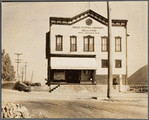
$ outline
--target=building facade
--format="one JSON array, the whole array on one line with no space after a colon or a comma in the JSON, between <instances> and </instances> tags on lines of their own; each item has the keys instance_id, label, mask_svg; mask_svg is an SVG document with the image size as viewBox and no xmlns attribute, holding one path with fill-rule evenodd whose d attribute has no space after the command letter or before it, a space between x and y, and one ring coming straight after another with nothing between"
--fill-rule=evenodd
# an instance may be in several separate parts
<instances>
[{"instance_id":1,"label":"building facade","mask_svg":"<svg viewBox=\"0 0 149 120\"><path fill-rule=\"evenodd\" d=\"M108 71L108 19L91 10L88 10L71 18L55 17L50 17L50 29L46 36L46 57L48 61L48 85L55 84L67 84L71 83L76 84L98 84L107 85ZM122 84L125 85L127 76L127 20L112 20L112 41L111 39L112 45L112 59L113 67L112 65L113 77L113 84L116 82L121 74L122 78Z\"/></svg>"}]
</instances>

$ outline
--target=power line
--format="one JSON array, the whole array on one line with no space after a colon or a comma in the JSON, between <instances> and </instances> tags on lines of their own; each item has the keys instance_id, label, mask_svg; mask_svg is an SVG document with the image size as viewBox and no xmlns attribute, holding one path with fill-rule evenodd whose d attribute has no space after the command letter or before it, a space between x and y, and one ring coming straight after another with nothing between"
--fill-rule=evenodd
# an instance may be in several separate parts
<instances>
[{"instance_id":1,"label":"power line","mask_svg":"<svg viewBox=\"0 0 149 120\"><path fill-rule=\"evenodd\" d=\"M17 61L14 63L17 63L17 79L19 76L19 63L21 63L21 59L19 59L19 56L23 54L24 53L15 53L13 54L17 55L18 59L14 59Z\"/></svg>"},{"instance_id":2,"label":"power line","mask_svg":"<svg viewBox=\"0 0 149 120\"><path fill-rule=\"evenodd\" d=\"M83 10L85 9L86 10L90 9L89 8L89 2L86 2L86 3Z\"/></svg>"},{"instance_id":3,"label":"power line","mask_svg":"<svg viewBox=\"0 0 149 120\"><path fill-rule=\"evenodd\" d=\"M81 9L83 8L84 8L85 2L80 8L77 13L77 14L80 13ZM83 10L84 10L85 9L83 9Z\"/></svg>"},{"instance_id":4,"label":"power line","mask_svg":"<svg viewBox=\"0 0 149 120\"><path fill-rule=\"evenodd\" d=\"M99 13L100 13L100 11L94 2L93 0L93 2Z\"/></svg>"}]
</instances>

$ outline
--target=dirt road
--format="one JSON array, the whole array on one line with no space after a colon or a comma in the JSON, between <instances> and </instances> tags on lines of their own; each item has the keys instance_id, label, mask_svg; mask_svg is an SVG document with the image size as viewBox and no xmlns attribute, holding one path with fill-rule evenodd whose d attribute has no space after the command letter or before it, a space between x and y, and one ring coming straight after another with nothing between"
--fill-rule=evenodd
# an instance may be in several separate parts
<instances>
[{"instance_id":1,"label":"dirt road","mask_svg":"<svg viewBox=\"0 0 149 120\"><path fill-rule=\"evenodd\" d=\"M143 119L147 119L148 117L148 111L147 98L144 99L144 102L138 101L134 101L120 100L112 102L113 101L107 101L91 99L88 97L83 97L81 96L75 97L72 95L65 95L51 94L44 92L33 92L29 93L21 92L10 90L2 90L2 101L17 103L24 105L28 108L30 114L32 114L36 116L36 117L40 115L41 114L46 117L49 118L126 118ZM141 104L144 103L146 104Z\"/></svg>"}]
</instances>

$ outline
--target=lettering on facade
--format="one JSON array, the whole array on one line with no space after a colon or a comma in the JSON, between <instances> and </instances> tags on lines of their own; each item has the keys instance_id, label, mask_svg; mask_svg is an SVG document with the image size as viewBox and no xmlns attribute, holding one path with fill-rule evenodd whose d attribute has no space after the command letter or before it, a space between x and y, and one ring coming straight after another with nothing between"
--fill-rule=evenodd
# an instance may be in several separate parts
<instances>
[{"instance_id":1,"label":"lettering on facade","mask_svg":"<svg viewBox=\"0 0 149 120\"><path fill-rule=\"evenodd\" d=\"M78 29L78 31L79 29L78 34L99 34L101 33L97 30L102 29L104 28L102 27L96 27L82 26L72 26L73 29Z\"/></svg>"}]
</instances>

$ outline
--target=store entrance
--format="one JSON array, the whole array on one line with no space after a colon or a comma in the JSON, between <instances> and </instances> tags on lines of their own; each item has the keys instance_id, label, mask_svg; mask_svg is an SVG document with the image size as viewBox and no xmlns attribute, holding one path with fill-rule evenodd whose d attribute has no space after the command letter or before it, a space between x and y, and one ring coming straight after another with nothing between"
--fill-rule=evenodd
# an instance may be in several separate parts
<instances>
[{"instance_id":1,"label":"store entrance","mask_svg":"<svg viewBox=\"0 0 149 120\"><path fill-rule=\"evenodd\" d=\"M78 70L69 70L67 71L66 72L66 79L67 83L80 83L80 71Z\"/></svg>"}]
</instances>

